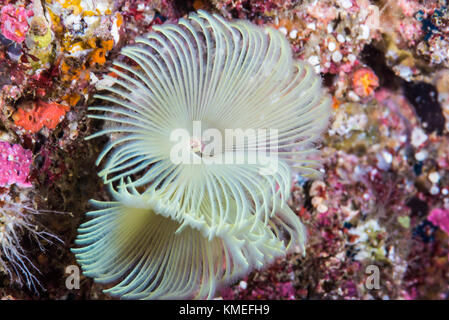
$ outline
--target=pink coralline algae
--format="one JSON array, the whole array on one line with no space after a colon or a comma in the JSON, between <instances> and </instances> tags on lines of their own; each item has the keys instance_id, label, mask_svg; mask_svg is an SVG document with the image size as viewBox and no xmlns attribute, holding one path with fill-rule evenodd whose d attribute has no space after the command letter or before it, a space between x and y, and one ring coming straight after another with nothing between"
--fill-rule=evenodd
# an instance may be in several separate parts
<instances>
[{"instance_id":1,"label":"pink coralline algae","mask_svg":"<svg viewBox=\"0 0 449 320\"><path fill-rule=\"evenodd\" d=\"M438 208L434 208L430 213L428 217L428 219L433 225L437 226L447 234L449 234L449 211L447 210L442 209Z\"/></svg>"},{"instance_id":2,"label":"pink coralline algae","mask_svg":"<svg viewBox=\"0 0 449 320\"><path fill-rule=\"evenodd\" d=\"M28 150L17 144L11 145L8 142L0 141L0 187L6 187L15 184L20 187L30 187L31 183L27 180L30 173L30 166L32 158L32 151Z\"/></svg>"},{"instance_id":3,"label":"pink coralline algae","mask_svg":"<svg viewBox=\"0 0 449 320\"><path fill-rule=\"evenodd\" d=\"M11 5L6 5L1 9L0 16L0 29L3 36L10 40L21 43L25 40L26 34L29 29L27 18L32 16L33 12L22 7L18 7Z\"/></svg>"}]
</instances>

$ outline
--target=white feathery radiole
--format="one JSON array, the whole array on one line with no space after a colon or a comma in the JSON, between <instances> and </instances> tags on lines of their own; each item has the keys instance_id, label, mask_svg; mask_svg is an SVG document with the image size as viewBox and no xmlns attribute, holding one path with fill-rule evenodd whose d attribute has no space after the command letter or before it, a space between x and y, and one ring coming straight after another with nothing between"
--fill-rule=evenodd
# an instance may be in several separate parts
<instances>
[{"instance_id":1,"label":"white feathery radiole","mask_svg":"<svg viewBox=\"0 0 449 320\"><path fill-rule=\"evenodd\" d=\"M113 76L105 76L113 84L103 88L106 93L95 95L106 104L91 107L89 117L105 121L105 127L87 139L108 135L110 140L98 157L96 165L104 164L99 175L108 186L113 199L109 202L92 201L98 210L87 213L92 219L81 225L76 243L81 246L73 250L85 274L102 283L115 283L107 292L120 298L143 299L213 298L216 289L268 264L294 250L305 254L306 231L299 219L286 203L290 193L292 167L304 176L317 176L319 163L310 156L317 152L316 144L329 119L330 99L322 88L320 79L309 64L293 60L290 45L282 34L275 29L259 27L246 21L227 21L222 17L199 11L174 24L154 26L153 31L135 40L135 44L123 48L121 59L113 63ZM208 142L227 135L231 129L231 139L210 150ZM194 162L174 161L173 155L180 151ZM188 133L178 142L172 135L180 130Z\"/></svg>"},{"instance_id":2,"label":"white feathery radiole","mask_svg":"<svg viewBox=\"0 0 449 320\"><path fill-rule=\"evenodd\" d=\"M92 277L99 283L117 282L113 287L105 291L111 295L129 299L171 299L212 298L217 289L239 278L254 268L259 268L283 255L297 245L304 249L305 235L303 227L292 211L281 210L270 221L271 230L266 228L261 222L252 222L239 233L227 232L208 240L200 230L188 226L179 231L180 222L175 217L174 206L168 207L162 203L160 195L141 195L132 187L121 184L118 190L110 189L114 202L91 201L98 210L87 213L92 219L80 226L76 242L81 248L73 249L85 275ZM258 226L251 231L249 225L254 224ZM206 208L210 208L209 204L204 204Z\"/></svg>"},{"instance_id":3,"label":"white feathery radiole","mask_svg":"<svg viewBox=\"0 0 449 320\"><path fill-rule=\"evenodd\" d=\"M106 183L116 183L122 178L132 177L132 185L146 186L148 191L165 190L164 196L167 201L183 200L183 214L198 215L197 206L205 196L214 204L210 214L216 230L224 226L229 212L228 202L237 202L236 220L231 223L237 227L245 223L247 214L255 215L266 223L279 202L282 206L289 195L291 183L290 166L306 175L318 174L315 169L319 163L306 157L316 151L313 145L327 124L330 102L320 85L320 79L309 65L293 60L289 44L281 33L271 28L261 28L245 21L225 21L222 17L201 11L174 25L155 26L153 32L136 39L136 45L123 48L121 53L138 66L132 66L122 61L115 61L113 71L118 77L108 77L115 85L103 88L111 94L96 96L110 104L103 106L90 107L90 111L102 111L106 114L91 114L90 117L107 121L111 125L88 138L106 135L115 136L98 157L97 166L106 158L104 167L99 174ZM275 159L278 169L272 175L261 174L261 163L245 163L202 165L184 163L174 164L170 158L170 152L176 143L170 140L171 132L180 128L187 130L193 137L192 121L200 121L204 129L215 128L224 134L226 129L275 129L279 132L275 141L273 137L245 141L243 148L224 147L221 153L210 157L259 154L264 150L267 160Z\"/></svg>"}]
</instances>

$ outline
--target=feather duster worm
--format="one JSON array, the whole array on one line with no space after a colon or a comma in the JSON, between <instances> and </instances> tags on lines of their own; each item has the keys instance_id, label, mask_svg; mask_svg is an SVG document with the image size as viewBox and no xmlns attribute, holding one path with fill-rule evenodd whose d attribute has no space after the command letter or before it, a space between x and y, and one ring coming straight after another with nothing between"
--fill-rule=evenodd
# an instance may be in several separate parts
<instances>
[{"instance_id":1,"label":"feather duster worm","mask_svg":"<svg viewBox=\"0 0 449 320\"><path fill-rule=\"evenodd\" d=\"M271 28L261 28L245 21L226 21L221 17L200 11L174 25L155 26L152 33L136 39L136 44L122 49L122 60L114 62L113 75L108 78L114 84L104 88L109 94L96 95L108 104L89 108L103 113L89 116L106 121L106 128L88 138L108 135L111 139L98 158L97 165L106 160L99 174L109 186L113 198L111 202L92 201L100 209L87 213L92 219L81 225L76 243L82 247L73 249L85 274L102 283L116 283L108 292L118 297L140 299L169 298L211 298L217 288L271 262L294 248L304 251L305 230L298 218L285 203L290 191L292 166L304 175L315 175L318 162L307 157L316 152L315 143L328 122L330 100L321 87L319 78L308 64L292 60L292 53L288 43L281 33ZM274 130L276 134L245 138L241 144L224 144L212 151L205 146L204 131L196 132L197 122L205 131L212 129L224 136L229 129L241 132L249 130ZM192 163L172 161L174 148L196 160ZM176 129L187 133L187 139L177 143L171 138ZM219 159L236 159L240 156L247 160L254 156L258 161L222 163ZM277 170L267 170L274 162Z\"/></svg>"},{"instance_id":2,"label":"feather duster worm","mask_svg":"<svg viewBox=\"0 0 449 320\"><path fill-rule=\"evenodd\" d=\"M76 243L84 247L73 249L85 275L92 277L99 283L119 282L114 286L105 291L111 295L129 299L172 299L213 298L216 289L242 276L254 268L259 268L298 246L304 250L305 236L304 228L292 211L288 209L281 209L270 219L269 228L260 222L248 221L247 227L235 232L225 232L210 239L197 228L187 227L180 228L180 222L174 219L173 207L167 207L157 195L141 195L132 187L126 188L122 185L118 191L111 188L111 193L115 201L109 202L92 201L99 210L87 213L92 219L80 226Z\"/></svg>"},{"instance_id":3,"label":"feather duster worm","mask_svg":"<svg viewBox=\"0 0 449 320\"><path fill-rule=\"evenodd\" d=\"M182 215L190 215L195 221L204 214L198 209L204 198L208 198L213 207L208 213L214 227L209 232L213 233L228 223L231 202L235 202L237 212L231 224L237 227L246 223L248 214L255 215L266 223L277 207L278 202L282 206L289 195L291 184L290 167L294 167L304 175L316 174L317 161L305 159L307 155L316 152L313 144L328 123L330 100L321 87L320 79L309 65L292 59L292 53L288 42L280 32L271 28L262 28L245 21L227 21L219 16L200 11L174 25L153 26L153 32L136 39L136 44L123 49L121 54L133 63L114 61L112 85L104 88L109 94L96 96L107 102L107 106L91 106L90 110L101 111L105 114L91 114L90 117L107 121L110 125L89 138L107 135L113 137L98 158L97 165L106 160L103 170L99 174L106 184L116 182L123 178L132 177L132 186L146 186L148 191L162 190L166 202L183 202ZM203 140L194 133L194 122L200 122L204 131L212 127L225 135L225 130L276 130L277 135L245 140L242 146L225 146L211 154L202 153ZM201 163L174 163L171 154L177 144L169 138L178 129L184 129L194 141L185 145L185 151L200 159ZM218 164L217 158L256 157L262 155L257 163ZM275 161L277 168L272 174L262 174L267 164Z\"/></svg>"}]
</instances>

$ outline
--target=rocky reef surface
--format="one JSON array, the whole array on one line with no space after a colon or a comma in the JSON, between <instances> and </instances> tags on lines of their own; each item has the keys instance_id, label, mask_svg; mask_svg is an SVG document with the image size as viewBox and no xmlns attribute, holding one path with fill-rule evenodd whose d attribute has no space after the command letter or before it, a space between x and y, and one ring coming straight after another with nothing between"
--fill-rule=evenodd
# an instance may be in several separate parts
<instances>
[{"instance_id":1,"label":"rocky reef surface","mask_svg":"<svg viewBox=\"0 0 449 320\"><path fill-rule=\"evenodd\" d=\"M296 58L308 61L321 76L333 100L332 122L322 141L323 175L322 180L311 181L298 176L292 182L292 196L289 203L308 229L307 255L292 254L266 269L257 271L220 292L216 298L229 299L448 299L449 290L449 9L444 0L193 0L32 0L2 0L0 7L0 299L111 299L102 293L102 286L81 275L79 289L66 286L67 268L77 264L71 251L78 225L85 220L84 213L89 210L88 199L108 199L94 164L107 139L84 140L103 125L100 121L86 118L87 107L94 103L98 87L107 85L109 68L123 46L132 43L136 36L149 32L154 25L176 21L190 12L200 9L278 29L289 39ZM9 236L8 230L16 230L17 241Z\"/></svg>"}]
</instances>

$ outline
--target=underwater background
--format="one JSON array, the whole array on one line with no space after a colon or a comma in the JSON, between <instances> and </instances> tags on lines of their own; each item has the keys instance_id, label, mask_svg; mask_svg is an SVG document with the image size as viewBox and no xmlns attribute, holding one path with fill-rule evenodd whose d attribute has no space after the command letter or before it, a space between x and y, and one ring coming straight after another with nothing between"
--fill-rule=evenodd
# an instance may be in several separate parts
<instances>
[{"instance_id":1,"label":"underwater background","mask_svg":"<svg viewBox=\"0 0 449 320\"><path fill-rule=\"evenodd\" d=\"M135 37L151 31L154 26L177 21L192 12L200 10L218 14L226 19L243 19L258 25L274 27L286 36L296 59L307 61L321 77L323 85L332 97L331 121L321 140L322 176L317 180L309 180L298 173L292 183L289 205L307 229L306 255L298 250L216 292L216 299L448 299L449 292L449 8L444 0L245 0L127 0L42 0L24 1L0 0L0 299L112 299L101 291L109 286L98 284L81 273L78 287L74 288L67 281L78 264L72 251L79 225L86 220L85 213L91 209L89 199L110 200L97 171L96 160L108 140L106 136L89 141L84 138L102 129L103 121L87 117L87 107L95 101L94 94L108 84L109 69L123 47L134 42Z\"/></svg>"}]
</instances>

